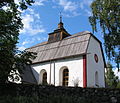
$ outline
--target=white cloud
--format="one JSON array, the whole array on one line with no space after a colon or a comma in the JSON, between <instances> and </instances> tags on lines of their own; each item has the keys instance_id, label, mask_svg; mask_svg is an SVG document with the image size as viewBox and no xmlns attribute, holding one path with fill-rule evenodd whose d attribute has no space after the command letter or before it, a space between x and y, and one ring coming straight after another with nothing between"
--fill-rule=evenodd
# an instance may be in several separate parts
<instances>
[{"instance_id":1,"label":"white cloud","mask_svg":"<svg viewBox=\"0 0 120 103\"><path fill-rule=\"evenodd\" d=\"M27 10L30 14L34 14L35 12L33 9L29 8Z\"/></svg>"},{"instance_id":2,"label":"white cloud","mask_svg":"<svg viewBox=\"0 0 120 103\"><path fill-rule=\"evenodd\" d=\"M73 17L81 15L80 10L81 8L82 10L82 12L84 16L91 16L91 13L89 9L90 5L91 4L93 0L52 0L54 3L58 5L59 6L53 6L53 8L59 8L59 10L62 6L63 10L63 13L65 17Z\"/></svg>"},{"instance_id":3,"label":"white cloud","mask_svg":"<svg viewBox=\"0 0 120 103\"><path fill-rule=\"evenodd\" d=\"M89 7L91 4L93 0L82 0L80 4L80 8L83 9L87 6Z\"/></svg>"},{"instance_id":4,"label":"white cloud","mask_svg":"<svg viewBox=\"0 0 120 103\"><path fill-rule=\"evenodd\" d=\"M48 40L47 39L47 37L42 37L34 36L33 38L29 37L24 40L21 44L21 47L19 47L21 50L25 48L25 46L32 44L36 42L40 42Z\"/></svg>"},{"instance_id":5,"label":"white cloud","mask_svg":"<svg viewBox=\"0 0 120 103\"><path fill-rule=\"evenodd\" d=\"M63 13L63 16L70 18L68 17L73 17L81 15L81 13L75 12L75 11L71 13Z\"/></svg>"},{"instance_id":6,"label":"white cloud","mask_svg":"<svg viewBox=\"0 0 120 103\"><path fill-rule=\"evenodd\" d=\"M22 0L14 0L15 3L19 5L19 2Z\"/></svg>"},{"instance_id":7,"label":"white cloud","mask_svg":"<svg viewBox=\"0 0 120 103\"><path fill-rule=\"evenodd\" d=\"M30 35L35 35L39 33L44 33L45 31L45 29L44 28L34 29L33 28L29 29L31 31L28 31L32 34Z\"/></svg>"},{"instance_id":8,"label":"white cloud","mask_svg":"<svg viewBox=\"0 0 120 103\"><path fill-rule=\"evenodd\" d=\"M118 69L114 69L116 70L113 70L115 75L119 77L120 80L120 70L118 73Z\"/></svg>"},{"instance_id":9,"label":"white cloud","mask_svg":"<svg viewBox=\"0 0 120 103\"><path fill-rule=\"evenodd\" d=\"M84 9L84 4L82 3L84 2L80 3L80 8L83 9Z\"/></svg>"},{"instance_id":10,"label":"white cloud","mask_svg":"<svg viewBox=\"0 0 120 103\"><path fill-rule=\"evenodd\" d=\"M89 10L85 9L86 15L87 16L92 16L92 12Z\"/></svg>"},{"instance_id":11,"label":"white cloud","mask_svg":"<svg viewBox=\"0 0 120 103\"><path fill-rule=\"evenodd\" d=\"M64 11L73 11L77 9L78 7L77 3L75 2L70 1L66 0L59 0L59 5L63 7L64 9Z\"/></svg>"},{"instance_id":12,"label":"white cloud","mask_svg":"<svg viewBox=\"0 0 120 103\"><path fill-rule=\"evenodd\" d=\"M63 16L65 16L65 17L74 17L80 15L80 12L78 11L78 8L80 8L79 5L78 1L72 1L72 0L52 0L52 2L54 2L56 4L52 7L55 8L55 9L58 8L58 9L63 9L63 10L61 10L62 11ZM57 4L57 5L56 5Z\"/></svg>"},{"instance_id":13,"label":"white cloud","mask_svg":"<svg viewBox=\"0 0 120 103\"><path fill-rule=\"evenodd\" d=\"M27 41L25 41L21 44L24 45L30 43Z\"/></svg>"},{"instance_id":14,"label":"white cloud","mask_svg":"<svg viewBox=\"0 0 120 103\"><path fill-rule=\"evenodd\" d=\"M42 35L42 37L38 36L34 36L30 37L25 38L25 40L21 43L18 45L18 50L22 51L29 47L41 42L46 41L47 41L48 38L47 37L43 37Z\"/></svg>"},{"instance_id":15,"label":"white cloud","mask_svg":"<svg viewBox=\"0 0 120 103\"><path fill-rule=\"evenodd\" d=\"M35 3L32 5L37 6L43 6L45 1L49 1L47 0L35 0Z\"/></svg>"},{"instance_id":16,"label":"white cloud","mask_svg":"<svg viewBox=\"0 0 120 103\"><path fill-rule=\"evenodd\" d=\"M42 42L47 40L49 38L45 37L36 37L33 41L33 42L37 41Z\"/></svg>"},{"instance_id":17,"label":"white cloud","mask_svg":"<svg viewBox=\"0 0 120 103\"><path fill-rule=\"evenodd\" d=\"M31 27L30 23L33 22L34 19L31 15L27 14L23 17L22 22L24 25L24 30L27 29L31 28Z\"/></svg>"},{"instance_id":18,"label":"white cloud","mask_svg":"<svg viewBox=\"0 0 120 103\"><path fill-rule=\"evenodd\" d=\"M44 2L49 1L47 0L34 0L35 2L31 5L34 6L44 6ZM23 1L21 0L14 0L16 4L20 5L19 4L19 2Z\"/></svg>"},{"instance_id":19,"label":"white cloud","mask_svg":"<svg viewBox=\"0 0 120 103\"><path fill-rule=\"evenodd\" d=\"M17 49L21 51L22 51L26 49L26 47L24 46L22 46Z\"/></svg>"},{"instance_id":20,"label":"white cloud","mask_svg":"<svg viewBox=\"0 0 120 103\"><path fill-rule=\"evenodd\" d=\"M40 16L37 12L36 14L33 9L28 9L27 13L25 14L23 14L22 19L22 23L24 24L23 28L24 26L23 30L20 30L20 33L32 35L36 35L36 34L45 32L45 28L44 30L42 23L41 25L40 21L41 23ZM40 22L37 22L38 21Z\"/></svg>"},{"instance_id":21,"label":"white cloud","mask_svg":"<svg viewBox=\"0 0 120 103\"><path fill-rule=\"evenodd\" d=\"M39 19L40 19L40 15L38 14L34 14L34 16L38 18Z\"/></svg>"},{"instance_id":22,"label":"white cloud","mask_svg":"<svg viewBox=\"0 0 120 103\"><path fill-rule=\"evenodd\" d=\"M22 17L23 29L21 30L20 31L21 34L36 35L36 34L45 32L45 29L44 29L42 24L41 23L40 17L39 13L36 13L35 9L30 8L26 9L28 10L22 11L20 9L19 7L19 11L23 12L22 13ZM47 0L35 0L35 4L34 2L32 6L36 6L45 5L43 4L45 1L49 1ZM20 4L18 3L22 0L14 0L16 2L14 3Z\"/></svg>"},{"instance_id":23,"label":"white cloud","mask_svg":"<svg viewBox=\"0 0 120 103\"><path fill-rule=\"evenodd\" d=\"M90 6L93 0L82 0L80 3L80 9L81 9L85 12L85 16L91 16L92 14L92 13L89 8L90 8Z\"/></svg>"},{"instance_id":24,"label":"white cloud","mask_svg":"<svg viewBox=\"0 0 120 103\"><path fill-rule=\"evenodd\" d=\"M38 6L43 6L45 1L49 1L47 0L36 0L34 1L36 2L31 5ZM19 2L23 0L14 0L16 4L20 5L19 4Z\"/></svg>"}]
</instances>

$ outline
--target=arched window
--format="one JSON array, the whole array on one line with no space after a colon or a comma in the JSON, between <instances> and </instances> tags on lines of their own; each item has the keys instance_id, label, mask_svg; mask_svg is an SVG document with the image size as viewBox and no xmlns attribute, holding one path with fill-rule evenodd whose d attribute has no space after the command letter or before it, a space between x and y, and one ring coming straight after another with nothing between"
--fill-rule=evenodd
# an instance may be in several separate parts
<instances>
[{"instance_id":1,"label":"arched window","mask_svg":"<svg viewBox=\"0 0 120 103\"><path fill-rule=\"evenodd\" d=\"M42 84L47 84L47 72L44 72L43 75L42 80Z\"/></svg>"},{"instance_id":2,"label":"arched window","mask_svg":"<svg viewBox=\"0 0 120 103\"><path fill-rule=\"evenodd\" d=\"M95 75L95 86L98 87L99 87L99 83L98 72L96 70Z\"/></svg>"},{"instance_id":3,"label":"arched window","mask_svg":"<svg viewBox=\"0 0 120 103\"><path fill-rule=\"evenodd\" d=\"M63 72L63 81L62 85L64 86L68 86L69 74L69 70L68 69L64 69Z\"/></svg>"},{"instance_id":4,"label":"arched window","mask_svg":"<svg viewBox=\"0 0 120 103\"><path fill-rule=\"evenodd\" d=\"M40 71L39 84L47 84L47 73L45 69L43 69Z\"/></svg>"}]
</instances>

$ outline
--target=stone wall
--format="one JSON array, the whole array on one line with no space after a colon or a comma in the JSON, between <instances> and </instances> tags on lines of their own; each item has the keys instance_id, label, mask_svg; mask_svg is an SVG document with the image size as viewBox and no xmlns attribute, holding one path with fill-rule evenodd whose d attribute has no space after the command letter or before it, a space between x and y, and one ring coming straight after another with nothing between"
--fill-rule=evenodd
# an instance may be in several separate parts
<instances>
[{"instance_id":1,"label":"stone wall","mask_svg":"<svg viewBox=\"0 0 120 103\"><path fill-rule=\"evenodd\" d=\"M22 97L26 97L30 99L34 97L35 97L35 101L38 103L120 103L120 89L116 89L100 88L89 88L71 87L58 87L50 86L26 85L8 84L4 84L0 85L0 103L2 103L1 101L1 97L6 96L17 97L21 96ZM33 102L29 102L30 103L35 103ZM20 102L18 103L24 103L22 102ZM28 102L24 102L25 103L29 103Z\"/></svg>"}]
</instances>

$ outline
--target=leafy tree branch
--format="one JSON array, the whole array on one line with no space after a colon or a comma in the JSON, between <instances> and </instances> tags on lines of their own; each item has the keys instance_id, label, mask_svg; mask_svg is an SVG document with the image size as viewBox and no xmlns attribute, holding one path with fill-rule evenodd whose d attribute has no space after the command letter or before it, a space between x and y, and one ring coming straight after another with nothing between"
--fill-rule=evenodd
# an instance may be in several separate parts
<instances>
[{"instance_id":1,"label":"leafy tree branch","mask_svg":"<svg viewBox=\"0 0 120 103\"><path fill-rule=\"evenodd\" d=\"M97 32L97 24L99 24L102 30L102 32L104 36L104 41L105 49L106 53L109 58L109 60L114 60L114 62L116 62L118 68L119 68L120 60L120 0L94 0L91 5L92 13L93 15L89 17L89 20L92 26L93 32Z\"/></svg>"},{"instance_id":2,"label":"leafy tree branch","mask_svg":"<svg viewBox=\"0 0 120 103\"><path fill-rule=\"evenodd\" d=\"M0 83L4 83L8 81L8 76L10 76L10 72L13 71L17 71L15 70L21 71L24 67L26 65L30 64L32 59L36 58L35 57L35 53L33 53L26 51L20 52L16 46L17 42L18 44L19 37L18 39L20 29L24 28L23 27L21 16L21 12L17 9L19 8L23 10L27 9L27 7L33 3L35 2L32 0L21 0L18 5L13 1L15 0L0 0Z\"/></svg>"}]
</instances>

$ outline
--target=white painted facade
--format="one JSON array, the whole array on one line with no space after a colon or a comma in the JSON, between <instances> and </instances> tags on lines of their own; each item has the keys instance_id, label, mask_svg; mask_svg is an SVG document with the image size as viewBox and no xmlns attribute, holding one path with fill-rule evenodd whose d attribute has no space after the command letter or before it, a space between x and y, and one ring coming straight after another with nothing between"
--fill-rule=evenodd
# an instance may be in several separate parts
<instances>
[{"instance_id":1,"label":"white painted facade","mask_svg":"<svg viewBox=\"0 0 120 103\"><path fill-rule=\"evenodd\" d=\"M41 85L42 80L41 82L42 75L40 75L42 70L45 70L47 73L47 82L48 84L52 84L54 85L55 83L55 86L62 86L62 75L63 69L67 67L69 71L69 75L68 86L74 86L76 82L78 83L80 87L83 87L83 61L82 56L78 56L80 57L75 57L64 59L54 61L50 62L48 62L37 64L32 65L33 74L34 74L36 79L39 85L40 83ZM51 69L51 75L50 72L50 67ZM50 78L50 74L51 76L51 81Z\"/></svg>"},{"instance_id":2,"label":"white painted facade","mask_svg":"<svg viewBox=\"0 0 120 103\"><path fill-rule=\"evenodd\" d=\"M62 86L63 79L61 78L63 77L62 74L64 69L67 68L68 68L69 72L68 86L76 86L74 85L78 84L78 86L83 87L84 84L83 83L85 82L83 78L84 78L83 74L84 70L83 56L79 56L61 59L52 61L46 62L35 64L32 65L32 70L35 77L39 85L40 84L42 83L42 78L43 72L47 71L47 82L48 84L52 84L56 86ZM100 44L93 36L91 36L88 47L86 57L86 75L87 83L86 87L105 87L104 68L104 62L102 53L101 49ZM96 62L94 57L95 53L98 57L98 62Z\"/></svg>"},{"instance_id":3,"label":"white painted facade","mask_svg":"<svg viewBox=\"0 0 120 103\"><path fill-rule=\"evenodd\" d=\"M96 84L100 87L105 87L105 78L104 74L105 76L105 72L104 69L105 71L103 57L101 49L103 48L100 47L100 43L95 39L91 36L87 51L87 55L88 53L87 58L87 86L90 87L97 87ZM98 57L98 62L95 61L94 56L96 53ZM96 79L98 78L97 82L99 83L96 83ZM94 75L96 75L97 72L97 77Z\"/></svg>"}]
</instances>

